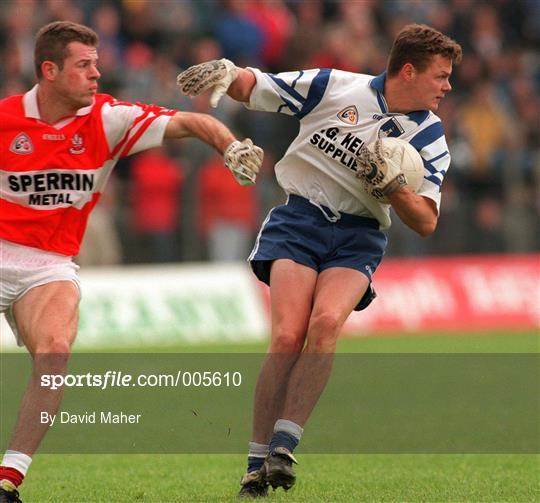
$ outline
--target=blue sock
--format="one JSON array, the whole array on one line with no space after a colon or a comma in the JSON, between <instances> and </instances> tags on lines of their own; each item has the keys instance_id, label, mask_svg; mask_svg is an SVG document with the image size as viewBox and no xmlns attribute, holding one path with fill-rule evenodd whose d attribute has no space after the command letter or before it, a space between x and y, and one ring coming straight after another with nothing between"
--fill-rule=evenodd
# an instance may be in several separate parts
<instances>
[{"instance_id":1,"label":"blue sock","mask_svg":"<svg viewBox=\"0 0 540 503\"><path fill-rule=\"evenodd\" d=\"M287 448L292 453L298 444L299 440L291 434L281 431L279 431L274 433L270 442L269 449L271 453L276 447L283 447Z\"/></svg>"},{"instance_id":2,"label":"blue sock","mask_svg":"<svg viewBox=\"0 0 540 503\"><path fill-rule=\"evenodd\" d=\"M249 473L253 471L259 470L262 466L264 462L265 458L268 453L268 444L263 444L257 443L253 441L249 443L248 462L247 472Z\"/></svg>"},{"instance_id":3,"label":"blue sock","mask_svg":"<svg viewBox=\"0 0 540 503\"><path fill-rule=\"evenodd\" d=\"M303 432L303 429L297 424L289 420L283 419L278 419L275 424L274 431L269 447L270 452L279 447L284 447L291 452L293 452L299 442Z\"/></svg>"},{"instance_id":4,"label":"blue sock","mask_svg":"<svg viewBox=\"0 0 540 503\"><path fill-rule=\"evenodd\" d=\"M249 473L253 471L259 470L262 466L265 458L248 456L248 463L247 472Z\"/></svg>"}]
</instances>

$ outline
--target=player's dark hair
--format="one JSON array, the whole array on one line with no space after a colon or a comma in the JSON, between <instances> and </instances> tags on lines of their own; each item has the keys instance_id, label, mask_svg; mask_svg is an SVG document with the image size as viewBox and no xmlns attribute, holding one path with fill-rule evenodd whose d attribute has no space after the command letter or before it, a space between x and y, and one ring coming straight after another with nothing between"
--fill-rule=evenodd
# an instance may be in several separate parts
<instances>
[{"instance_id":1,"label":"player's dark hair","mask_svg":"<svg viewBox=\"0 0 540 503\"><path fill-rule=\"evenodd\" d=\"M423 24L411 24L406 26L398 33L391 50L387 66L387 76L396 76L406 63L412 64L418 72L423 72L429 65L433 56L440 55L445 57L451 60L453 64L459 64L462 58L462 51L461 47L457 42L433 28Z\"/></svg>"},{"instance_id":2,"label":"player's dark hair","mask_svg":"<svg viewBox=\"0 0 540 503\"><path fill-rule=\"evenodd\" d=\"M44 61L52 61L58 66L60 70L63 69L64 61L69 55L68 44L72 42L79 42L87 46L97 47L98 43L98 35L89 27L69 21L55 21L44 26L39 30L36 36L34 55L34 63L36 75L39 80L43 77L42 73L41 66Z\"/></svg>"}]
</instances>

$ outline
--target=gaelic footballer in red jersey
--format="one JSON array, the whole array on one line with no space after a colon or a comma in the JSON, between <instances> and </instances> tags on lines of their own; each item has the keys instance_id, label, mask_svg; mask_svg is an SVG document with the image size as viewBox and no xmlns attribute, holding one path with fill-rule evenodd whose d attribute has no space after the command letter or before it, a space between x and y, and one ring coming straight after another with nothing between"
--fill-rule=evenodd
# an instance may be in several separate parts
<instances>
[{"instance_id":1,"label":"gaelic footballer in red jersey","mask_svg":"<svg viewBox=\"0 0 540 503\"><path fill-rule=\"evenodd\" d=\"M33 357L33 372L19 410L18 418L6 452L0 463L0 501L20 502L18 488L49 425L39 419L45 414L55 414L60 404L61 390L52 391L40 386L40 374L63 374L77 331L79 292L78 268L71 258L78 253L90 213L98 201L114 165L122 157L161 145L164 138L195 137L210 145L224 156L224 164L241 185L253 184L263 160L263 152L248 139L239 142L225 125L208 115L170 110L153 105L118 102L111 96L98 93L98 37L90 28L72 22L53 22L43 27L36 36L34 57L37 85L24 94L0 100L0 312L5 314L21 345L25 345Z\"/></svg>"}]
</instances>

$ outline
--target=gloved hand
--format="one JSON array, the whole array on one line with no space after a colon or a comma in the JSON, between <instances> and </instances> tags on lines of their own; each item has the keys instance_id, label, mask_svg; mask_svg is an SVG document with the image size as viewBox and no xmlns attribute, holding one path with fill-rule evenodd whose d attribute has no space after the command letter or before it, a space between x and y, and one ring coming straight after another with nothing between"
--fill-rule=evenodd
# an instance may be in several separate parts
<instances>
[{"instance_id":1,"label":"gloved hand","mask_svg":"<svg viewBox=\"0 0 540 503\"><path fill-rule=\"evenodd\" d=\"M379 139L367 146L363 145L356 159L358 168L357 176L364 182L364 188L369 194L382 202L387 202L386 197L408 184L406 176L401 169L401 162L402 156L394 150L385 150L380 139Z\"/></svg>"},{"instance_id":2,"label":"gloved hand","mask_svg":"<svg viewBox=\"0 0 540 503\"><path fill-rule=\"evenodd\" d=\"M252 140L248 138L241 141L237 140L231 143L224 152L224 162L227 167L232 173L240 185L246 186L255 184L257 175L263 162L264 154L263 150L259 147L253 144Z\"/></svg>"},{"instance_id":3,"label":"gloved hand","mask_svg":"<svg viewBox=\"0 0 540 503\"><path fill-rule=\"evenodd\" d=\"M197 96L208 89L213 87L214 89L210 98L210 105L215 108L221 98L227 91L230 85L237 78L237 70L235 64L224 58L219 60L215 60L192 66L177 76L177 84L180 88L182 94L190 96Z\"/></svg>"}]
</instances>

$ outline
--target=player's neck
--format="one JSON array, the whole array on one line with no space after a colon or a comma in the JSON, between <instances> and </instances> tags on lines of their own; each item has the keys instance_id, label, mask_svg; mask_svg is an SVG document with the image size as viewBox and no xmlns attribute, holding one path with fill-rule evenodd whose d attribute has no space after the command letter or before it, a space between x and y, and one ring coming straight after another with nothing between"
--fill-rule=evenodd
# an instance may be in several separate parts
<instances>
[{"instance_id":1,"label":"player's neck","mask_svg":"<svg viewBox=\"0 0 540 503\"><path fill-rule=\"evenodd\" d=\"M405 114L417 110L412 101L408 89L397 79L387 78L385 84L384 95L388 108L389 112L396 113L403 113Z\"/></svg>"},{"instance_id":2,"label":"player's neck","mask_svg":"<svg viewBox=\"0 0 540 503\"><path fill-rule=\"evenodd\" d=\"M52 125L63 119L74 116L77 112L77 110L70 106L60 97L55 95L55 93L46 86L39 84L37 92L37 102L41 121Z\"/></svg>"}]
</instances>

